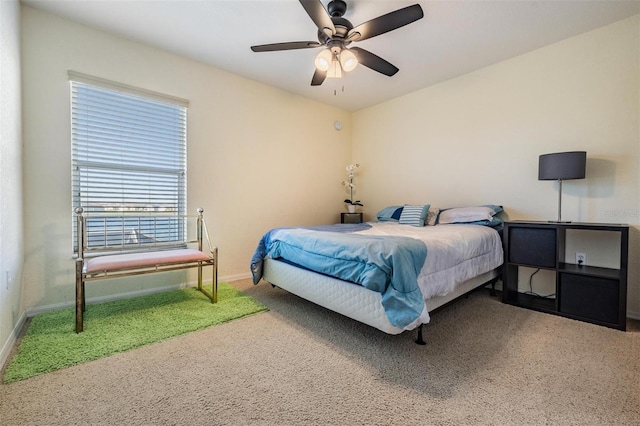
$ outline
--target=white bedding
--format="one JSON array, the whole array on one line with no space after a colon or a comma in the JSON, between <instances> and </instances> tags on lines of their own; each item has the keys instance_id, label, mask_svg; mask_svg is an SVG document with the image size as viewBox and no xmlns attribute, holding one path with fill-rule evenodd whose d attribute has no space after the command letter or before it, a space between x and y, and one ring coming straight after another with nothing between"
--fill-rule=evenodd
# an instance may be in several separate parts
<instances>
[{"instance_id":1,"label":"white bedding","mask_svg":"<svg viewBox=\"0 0 640 426\"><path fill-rule=\"evenodd\" d=\"M452 224L418 227L403 225L393 222L370 222L371 228L357 233L365 235L390 235L410 237L423 241L427 247L427 256L418 278L418 284L425 299L445 295L454 290L457 284L496 268L503 263L503 256L502 243L498 232L489 227L476 225Z\"/></svg>"}]
</instances>

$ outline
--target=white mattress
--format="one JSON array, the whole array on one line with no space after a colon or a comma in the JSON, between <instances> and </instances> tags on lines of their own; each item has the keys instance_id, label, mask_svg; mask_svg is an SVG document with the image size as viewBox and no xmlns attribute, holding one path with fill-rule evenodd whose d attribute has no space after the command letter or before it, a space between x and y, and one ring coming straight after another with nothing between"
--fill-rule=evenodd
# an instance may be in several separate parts
<instances>
[{"instance_id":1,"label":"white mattress","mask_svg":"<svg viewBox=\"0 0 640 426\"><path fill-rule=\"evenodd\" d=\"M445 296L438 296L425 301L425 308L422 314L413 322L403 329L393 326L386 315L382 303L381 293L375 292L358 285L296 267L290 264L272 259L264 259L264 280L287 291L321 306L378 329L388 334L399 334L406 330L411 330L430 321L429 312L462 295L486 283L497 276L497 271L493 270L459 284L454 291Z\"/></svg>"},{"instance_id":2,"label":"white mattress","mask_svg":"<svg viewBox=\"0 0 640 426\"><path fill-rule=\"evenodd\" d=\"M290 292L324 307L379 329L389 334L398 334L405 330L410 330L430 320L428 312L488 281L497 276L496 268L502 264L503 256L501 239L496 231L487 227L475 225L444 225L417 227L402 225L392 222L371 222L372 228L358 233L370 235L397 235L421 239L427 246L427 258L418 278L418 283L426 301L423 313L412 323L402 330L390 324L381 303L381 294L357 285L300 268L272 259L264 259L264 279L269 282Z\"/></svg>"}]
</instances>

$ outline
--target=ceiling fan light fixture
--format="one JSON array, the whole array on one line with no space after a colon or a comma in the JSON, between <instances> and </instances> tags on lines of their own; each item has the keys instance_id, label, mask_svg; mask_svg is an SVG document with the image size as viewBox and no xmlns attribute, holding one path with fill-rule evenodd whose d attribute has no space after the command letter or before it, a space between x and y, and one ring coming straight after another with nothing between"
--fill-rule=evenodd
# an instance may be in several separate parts
<instances>
[{"instance_id":1,"label":"ceiling fan light fixture","mask_svg":"<svg viewBox=\"0 0 640 426\"><path fill-rule=\"evenodd\" d=\"M339 61L334 59L331 63L326 75L327 78L341 78L342 76L342 69Z\"/></svg>"},{"instance_id":2,"label":"ceiling fan light fixture","mask_svg":"<svg viewBox=\"0 0 640 426\"><path fill-rule=\"evenodd\" d=\"M330 68L333 61L334 57L333 53L328 49L324 49L317 55L314 62L317 69L321 71L328 71Z\"/></svg>"},{"instance_id":3,"label":"ceiling fan light fixture","mask_svg":"<svg viewBox=\"0 0 640 426\"><path fill-rule=\"evenodd\" d=\"M340 63L342 68L345 72L349 72L356 68L358 64L358 60L355 54L347 49L343 49L340 54Z\"/></svg>"}]
</instances>

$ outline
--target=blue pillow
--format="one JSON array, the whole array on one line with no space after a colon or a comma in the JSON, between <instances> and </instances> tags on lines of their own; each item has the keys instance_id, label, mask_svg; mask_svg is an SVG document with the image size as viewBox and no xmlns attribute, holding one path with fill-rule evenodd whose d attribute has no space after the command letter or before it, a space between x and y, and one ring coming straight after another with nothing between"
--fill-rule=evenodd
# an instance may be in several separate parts
<instances>
[{"instance_id":1,"label":"blue pillow","mask_svg":"<svg viewBox=\"0 0 640 426\"><path fill-rule=\"evenodd\" d=\"M487 207L493 210L493 213L494 215L499 213L503 211L503 207L499 205L493 205L489 204L491 205L483 205L483 207Z\"/></svg>"},{"instance_id":2,"label":"blue pillow","mask_svg":"<svg viewBox=\"0 0 640 426\"><path fill-rule=\"evenodd\" d=\"M398 207L394 212L391 217L393 218L391 219L399 220L401 216L402 210L403 212L403 207Z\"/></svg>"},{"instance_id":3,"label":"blue pillow","mask_svg":"<svg viewBox=\"0 0 640 426\"><path fill-rule=\"evenodd\" d=\"M480 225L492 227L497 227L503 225L503 220L497 217L494 217L490 220L482 220L470 222L459 222L456 224L465 224Z\"/></svg>"},{"instance_id":4,"label":"blue pillow","mask_svg":"<svg viewBox=\"0 0 640 426\"><path fill-rule=\"evenodd\" d=\"M419 227L425 226L425 221L430 205L405 205L402 210L398 223Z\"/></svg>"},{"instance_id":5,"label":"blue pillow","mask_svg":"<svg viewBox=\"0 0 640 426\"><path fill-rule=\"evenodd\" d=\"M403 207L401 206L388 206L379 211L376 216L378 221L398 221Z\"/></svg>"}]
</instances>

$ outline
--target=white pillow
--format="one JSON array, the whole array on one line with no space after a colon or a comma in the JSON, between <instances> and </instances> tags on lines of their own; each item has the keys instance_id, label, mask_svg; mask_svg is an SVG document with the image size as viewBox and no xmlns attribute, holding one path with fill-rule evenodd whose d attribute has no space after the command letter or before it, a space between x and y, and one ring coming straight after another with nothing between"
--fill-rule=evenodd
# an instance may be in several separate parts
<instances>
[{"instance_id":1,"label":"white pillow","mask_svg":"<svg viewBox=\"0 0 640 426\"><path fill-rule=\"evenodd\" d=\"M445 210L441 212L437 223L444 224L467 222L472 222L485 220L490 221L495 213L494 210L488 207L465 207L461 208L454 208Z\"/></svg>"}]
</instances>

